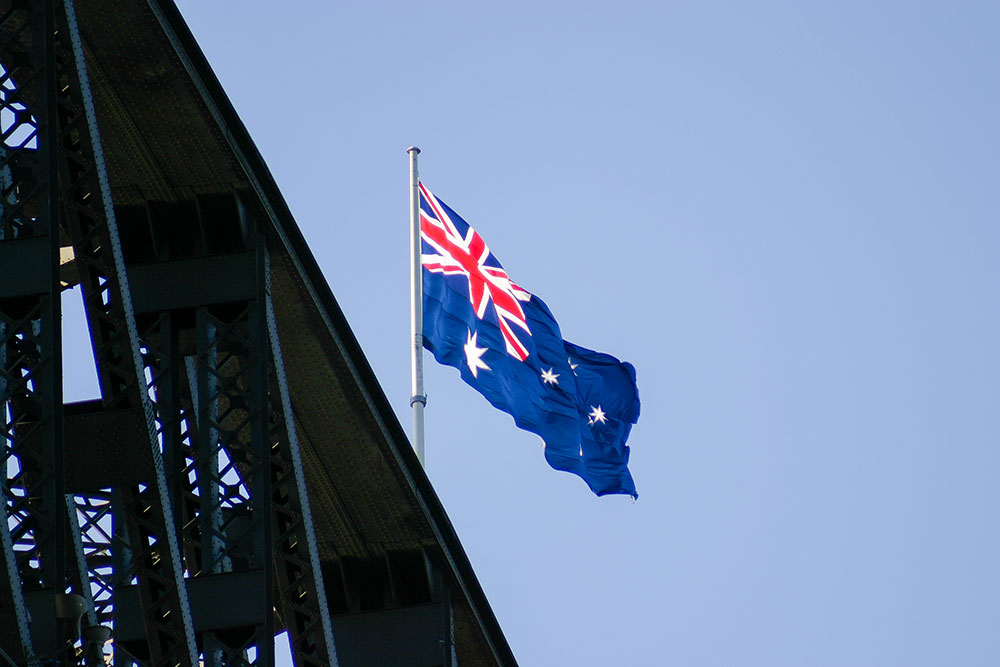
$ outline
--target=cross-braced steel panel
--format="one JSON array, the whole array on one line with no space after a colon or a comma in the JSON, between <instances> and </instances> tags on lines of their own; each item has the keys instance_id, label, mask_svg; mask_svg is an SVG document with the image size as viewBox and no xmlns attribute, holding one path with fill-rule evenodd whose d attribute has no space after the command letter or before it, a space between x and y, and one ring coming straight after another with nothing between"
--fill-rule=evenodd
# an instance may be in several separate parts
<instances>
[{"instance_id":1,"label":"cross-braced steel panel","mask_svg":"<svg viewBox=\"0 0 1000 667\"><path fill-rule=\"evenodd\" d=\"M53 169L56 153L55 95L57 70L51 34L55 29L54 10L48 3L16 3L0 8L0 256L5 272L0 287L0 452L5 473L3 496L2 557L13 618L5 614L7 647L30 663L67 648L55 636L40 644L29 628L29 598L54 603L55 595L65 591L65 506L63 490L59 248L59 200ZM15 627L19 652L12 645L9 631Z\"/></svg>"},{"instance_id":2,"label":"cross-braced steel panel","mask_svg":"<svg viewBox=\"0 0 1000 667\"><path fill-rule=\"evenodd\" d=\"M266 262L265 270L267 325L273 360L271 375L271 429L272 511L274 530L274 564L283 619L289 636L296 667L329 665L336 667L339 663L334 641L309 500L306 492L303 468L273 305L270 295L270 263Z\"/></svg>"},{"instance_id":3,"label":"cross-braced steel panel","mask_svg":"<svg viewBox=\"0 0 1000 667\"><path fill-rule=\"evenodd\" d=\"M51 661L71 664L170 667L272 665L275 627L287 628L296 666L338 665L298 439L302 431L292 408L267 281L267 241L274 222L238 184L206 192L176 191L177 201L129 201L117 209L112 198L73 0L0 0L0 450L5 472L2 494L5 521L0 532L0 644L20 665ZM60 291L78 285L82 294L101 394L100 400L63 406L61 384ZM104 648L56 618L53 602L68 593L78 594L84 631L112 628L115 636ZM384 578L337 582L338 596L382 599ZM183 276L177 264L208 269L224 279L208 289ZM202 241L177 243L178 222ZM152 251L131 255L131 243L141 242L146 234ZM126 235L120 233L118 215L129 216ZM398 572L387 553L386 573ZM391 594L384 605L405 605ZM377 547L368 564L379 568ZM64 480L63 461L74 462Z\"/></svg>"},{"instance_id":4,"label":"cross-braced steel panel","mask_svg":"<svg viewBox=\"0 0 1000 667\"><path fill-rule=\"evenodd\" d=\"M166 464L169 493L179 510L175 528L181 539L188 579L195 585L207 578L225 582L226 575L257 574L261 595L253 614L236 628L222 620L199 627L202 646L200 660L206 665L272 665L274 628L272 591L271 520L269 503L270 467L268 372L269 350L263 306L259 298L241 302L197 306L143 316L143 357ZM259 282L260 269L234 278L252 284ZM183 336L192 349L182 351L178 340Z\"/></svg>"},{"instance_id":5,"label":"cross-braced steel panel","mask_svg":"<svg viewBox=\"0 0 1000 667\"><path fill-rule=\"evenodd\" d=\"M104 406L138 411L146 417L147 439L136 447L148 447L150 466L145 479L117 487L111 493L112 538L106 551L93 548L88 555L87 568L93 587L103 596L110 587L112 603L102 601L102 612L111 605L113 620L115 588L136 584L146 640L144 659L151 665L195 667L197 652L171 504L168 498L159 437L141 359L141 350L104 161L73 2L65 0L57 14L59 30L52 36L52 47L60 64L58 101L59 147L57 167L67 230L75 258L76 272L83 295ZM76 515L86 518L92 506L107 499L98 494L79 496ZM98 535L93 522L86 521L83 526ZM111 555L112 575L108 581L107 559Z\"/></svg>"}]
</instances>

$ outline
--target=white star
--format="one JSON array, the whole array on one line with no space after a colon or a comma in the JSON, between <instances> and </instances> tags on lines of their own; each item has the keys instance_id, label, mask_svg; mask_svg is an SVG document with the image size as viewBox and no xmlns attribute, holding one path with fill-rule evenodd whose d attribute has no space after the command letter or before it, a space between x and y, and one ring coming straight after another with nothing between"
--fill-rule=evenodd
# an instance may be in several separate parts
<instances>
[{"instance_id":1,"label":"white star","mask_svg":"<svg viewBox=\"0 0 1000 667\"><path fill-rule=\"evenodd\" d=\"M557 379L559 376L559 374L554 374L552 367L550 369L541 373L541 375L544 384L559 384Z\"/></svg>"},{"instance_id":2,"label":"white star","mask_svg":"<svg viewBox=\"0 0 1000 667\"><path fill-rule=\"evenodd\" d=\"M570 367L574 374L574 375L578 375L577 374L575 369L577 368L579 364L575 364L573 363L571 358L568 358L568 362Z\"/></svg>"},{"instance_id":3,"label":"white star","mask_svg":"<svg viewBox=\"0 0 1000 667\"><path fill-rule=\"evenodd\" d=\"M606 414L600 406L592 406L592 410L589 416L589 424L593 425L596 423L606 423Z\"/></svg>"},{"instance_id":4,"label":"white star","mask_svg":"<svg viewBox=\"0 0 1000 667\"><path fill-rule=\"evenodd\" d=\"M481 358L487 350L487 348L479 348L477 345L477 339L478 333L473 333L469 330L467 341L463 348L466 356L468 366L474 377L478 377L478 369L492 370Z\"/></svg>"}]
</instances>

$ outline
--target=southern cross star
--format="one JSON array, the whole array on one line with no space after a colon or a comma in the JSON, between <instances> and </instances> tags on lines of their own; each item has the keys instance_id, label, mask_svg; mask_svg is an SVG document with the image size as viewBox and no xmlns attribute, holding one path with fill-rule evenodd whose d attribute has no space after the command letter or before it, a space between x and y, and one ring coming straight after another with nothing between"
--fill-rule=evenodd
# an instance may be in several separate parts
<instances>
[{"instance_id":1,"label":"southern cross star","mask_svg":"<svg viewBox=\"0 0 1000 667\"><path fill-rule=\"evenodd\" d=\"M576 375L577 375L576 370L579 364L574 364L572 359L571 357L567 359L572 372Z\"/></svg>"},{"instance_id":2,"label":"southern cross star","mask_svg":"<svg viewBox=\"0 0 1000 667\"><path fill-rule=\"evenodd\" d=\"M548 369L540 374L544 384L552 384L559 385L558 380L559 374L555 374L553 368Z\"/></svg>"},{"instance_id":3,"label":"southern cross star","mask_svg":"<svg viewBox=\"0 0 1000 667\"><path fill-rule=\"evenodd\" d=\"M606 423L606 414L600 405L596 407L592 406L592 410L589 415L589 424L593 425L596 423Z\"/></svg>"},{"instance_id":4,"label":"southern cross star","mask_svg":"<svg viewBox=\"0 0 1000 667\"><path fill-rule=\"evenodd\" d=\"M468 366L474 377L478 377L478 369L491 370L489 366L481 359L487 350L487 348L479 348L477 345L477 339L478 333L473 333L469 330L467 342L463 347Z\"/></svg>"}]
</instances>

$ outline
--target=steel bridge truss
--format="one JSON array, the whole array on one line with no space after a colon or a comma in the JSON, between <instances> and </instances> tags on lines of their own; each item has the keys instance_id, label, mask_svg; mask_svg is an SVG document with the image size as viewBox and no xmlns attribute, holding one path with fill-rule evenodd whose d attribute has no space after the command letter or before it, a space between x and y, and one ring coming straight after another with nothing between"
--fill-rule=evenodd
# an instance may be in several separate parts
<instances>
[{"instance_id":1,"label":"steel bridge truss","mask_svg":"<svg viewBox=\"0 0 1000 667\"><path fill-rule=\"evenodd\" d=\"M287 629L297 666L338 664L269 288L267 232L236 194L204 196L193 216L232 226L225 244L204 235L184 246L157 232L134 248L122 247L118 216L170 217L171 210L116 210L113 204L72 0L5 0L0 5L0 452L6 473L2 491L4 521L0 528L0 602L0 659L19 664L147 665L169 667L273 665L275 629ZM100 401L62 404L61 300L64 290L80 285L101 389ZM147 256L141 266L125 266L128 252ZM204 284L191 290L192 275Z\"/></svg>"}]
</instances>

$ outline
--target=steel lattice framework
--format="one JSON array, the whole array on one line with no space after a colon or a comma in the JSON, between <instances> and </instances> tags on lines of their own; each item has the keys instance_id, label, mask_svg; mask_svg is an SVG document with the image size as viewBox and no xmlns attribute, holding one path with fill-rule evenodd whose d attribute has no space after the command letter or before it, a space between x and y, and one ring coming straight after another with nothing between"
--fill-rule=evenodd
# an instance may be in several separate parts
<instances>
[{"instance_id":1,"label":"steel lattice framework","mask_svg":"<svg viewBox=\"0 0 1000 667\"><path fill-rule=\"evenodd\" d=\"M170 0L0 0L0 452L5 470L0 537L0 661L15 665L273 666L275 632L286 631L296 666L515 664L454 533L272 183ZM61 302L69 288L82 296L101 397L69 405L63 402Z\"/></svg>"}]
</instances>

